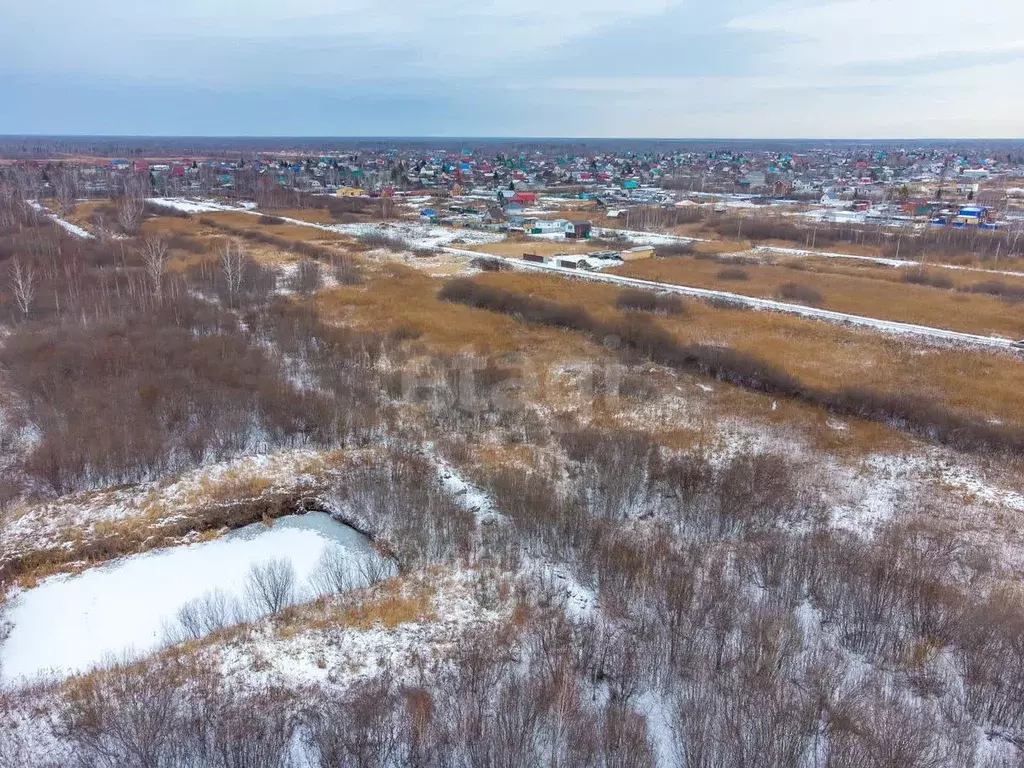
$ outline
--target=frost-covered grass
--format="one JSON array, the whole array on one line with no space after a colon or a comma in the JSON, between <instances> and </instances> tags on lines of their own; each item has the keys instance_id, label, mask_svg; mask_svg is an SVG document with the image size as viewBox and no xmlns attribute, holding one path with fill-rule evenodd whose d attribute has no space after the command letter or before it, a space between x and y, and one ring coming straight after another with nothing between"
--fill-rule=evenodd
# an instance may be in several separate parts
<instances>
[{"instance_id":1,"label":"frost-covered grass","mask_svg":"<svg viewBox=\"0 0 1024 768\"><path fill-rule=\"evenodd\" d=\"M314 492L333 469L344 464L347 455L338 452L292 449L248 456L209 465L160 481L73 494L50 501L26 502L18 505L0 520L0 529L5 545L0 564L17 557L37 562L47 552L55 567L78 568L81 553L105 541L110 542L104 548L117 554L129 554L149 548L155 543L166 543L166 537L191 539L191 521L199 519L198 511L212 507L286 496L290 494Z\"/></svg>"}]
</instances>

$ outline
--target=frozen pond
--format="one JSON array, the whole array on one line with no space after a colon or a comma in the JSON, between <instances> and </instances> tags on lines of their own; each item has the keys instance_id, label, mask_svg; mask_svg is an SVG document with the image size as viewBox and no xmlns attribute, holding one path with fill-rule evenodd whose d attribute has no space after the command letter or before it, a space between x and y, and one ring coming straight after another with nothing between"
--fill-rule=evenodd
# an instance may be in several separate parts
<instances>
[{"instance_id":1,"label":"frozen pond","mask_svg":"<svg viewBox=\"0 0 1024 768\"><path fill-rule=\"evenodd\" d=\"M4 683L29 680L41 675L62 677L113 660L151 652L172 639L201 635L213 628L268 614L275 599L286 603L306 600L330 590L360 585L393 572L393 566L373 552L367 538L321 512L282 517L269 527L259 522L209 542L164 549L120 559L76 575L51 577L9 601L6 619L12 626L10 635L0 648L0 674ZM182 616L192 616L191 634L182 630ZM286 586L289 562L294 582L290 589ZM253 568L263 571L263 580L254 579ZM267 569L271 561L276 561L276 569Z\"/></svg>"}]
</instances>

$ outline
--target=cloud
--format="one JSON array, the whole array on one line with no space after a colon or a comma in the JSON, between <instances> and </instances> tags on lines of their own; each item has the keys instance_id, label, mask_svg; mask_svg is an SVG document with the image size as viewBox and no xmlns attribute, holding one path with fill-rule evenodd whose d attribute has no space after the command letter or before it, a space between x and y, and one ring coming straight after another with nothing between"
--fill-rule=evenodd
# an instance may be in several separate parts
<instances>
[{"instance_id":1,"label":"cloud","mask_svg":"<svg viewBox=\"0 0 1024 768\"><path fill-rule=\"evenodd\" d=\"M36 0L0 7L0 88L7 99L0 117L0 132L396 135L759 136L980 136L1019 133L1024 121L1024 105L1009 97L1024 74L1024 3L978 0L967 8L950 0L675 0L524 0L492 5L473 0L440 0L434 2L354 0L179 0L175 2Z\"/></svg>"}]
</instances>

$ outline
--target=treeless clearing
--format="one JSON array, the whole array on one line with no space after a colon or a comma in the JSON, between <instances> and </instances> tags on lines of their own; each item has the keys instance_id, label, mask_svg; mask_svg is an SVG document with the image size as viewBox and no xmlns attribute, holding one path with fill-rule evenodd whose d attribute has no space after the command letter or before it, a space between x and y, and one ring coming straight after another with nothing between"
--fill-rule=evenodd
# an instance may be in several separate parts
<instances>
[{"instance_id":1,"label":"treeless clearing","mask_svg":"<svg viewBox=\"0 0 1024 768\"><path fill-rule=\"evenodd\" d=\"M583 254L599 250L598 246L585 242L580 243L572 240L561 240L555 241L543 239L528 238L520 240L508 240L492 243L467 246L466 249L506 257L519 258L528 253L544 256L550 256L558 254Z\"/></svg>"},{"instance_id":2,"label":"treeless clearing","mask_svg":"<svg viewBox=\"0 0 1024 768\"><path fill-rule=\"evenodd\" d=\"M983 335L993 334L1015 338L1024 337L1024 312L1020 306L986 295L960 293L932 287L893 282L845 274L803 271L794 276L794 270L781 266L755 265L743 266L750 278L743 281L727 281L717 278L722 264L690 258L672 258L633 262L612 268L609 272L642 279L722 290L758 297L773 298L780 285L794 280L817 290L823 295L822 308L881 319L892 320Z\"/></svg>"},{"instance_id":3,"label":"treeless clearing","mask_svg":"<svg viewBox=\"0 0 1024 768\"><path fill-rule=\"evenodd\" d=\"M1018 394L1024 389L1024 366L1016 356L970 350L924 347L912 341L788 315L731 308L717 308L698 301L686 301L686 313L681 317L660 317L653 320L683 341L722 345L755 355L792 373L811 386L834 390L859 385L885 392L908 392L930 399L962 412L1024 425ZM568 280L542 273L484 273L477 280L505 288L585 307L597 317L608 316L620 290L613 286Z\"/></svg>"},{"instance_id":4,"label":"treeless clearing","mask_svg":"<svg viewBox=\"0 0 1024 768\"><path fill-rule=\"evenodd\" d=\"M470 349L480 352L536 351L569 346L574 353L584 354L587 342L572 332L522 324L513 318L439 300L436 295L443 283L418 270L395 263L385 264L362 285L333 287L318 294L315 305L326 321L340 321L357 327L388 331L399 327L413 329L420 334L423 341L444 352L454 352Z\"/></svg>"},{"instance_id":5,"label":"treeless clearing","mask_svg":"<svg viewBox=\"0 0 1024 768\"><path fill-rule=\"evenodd\" d=\"M94 226L92 220L92 216L96 209L102 206L111 204L111 201L105 200L93 200L77 201L74 206L73 210L67 215L63 217L69 222L85 229L90 232ZM60 208L55 200L46 201L47 206L52 210L59 212ZM110 224L112 226L116 223L112 221Z\"/></svg>"},{"instance_id":6,"label":"treeless clearing","mask_svg":"<svg viewBox=\"0 0 1024 768\"><path fill-rule=\"evenodd\" d=\"M352 244L352 239L339 233L302 225L289 223L270 225L259 224L259 216L238 212L219 212L203 213L200 218L208 218L236 228L258 231L288 239L314 242L325 245L334 244Z\"/></svg>"},{"instance_id":7,"label":"treeless clearing","mask_svg":"<svg viewBox=\"0 0 1024 768\"><path fill-rule=\"evenodd\" d=\"M869 277L886 281L904 283L904 275L909 270L922 270L928 274L948 278L955 287L965 287L980 281L996 279L1009 284L1024 286L1024 273L1020 276L999 274L983 271L992 267L973 267L962 269L950 269L927 263L921 263L903 267L894 267L872 262L812 255L802 256L775 253L774 264L792 269L813 272L851 275Z\"/></svg>"},{"instance_id":8,"label":"treeless clearing","mask_svg":"<svg viewBox=\"0 0 1024 768\"><path fill-rule=\"evenodd\" d=\"M265 211L261 209L261 213L270 216L276 216L290 218L318 224L330 224L334 223L334 219L327 210L317 209L288 209Z\"/></svg>"}]
</instances>

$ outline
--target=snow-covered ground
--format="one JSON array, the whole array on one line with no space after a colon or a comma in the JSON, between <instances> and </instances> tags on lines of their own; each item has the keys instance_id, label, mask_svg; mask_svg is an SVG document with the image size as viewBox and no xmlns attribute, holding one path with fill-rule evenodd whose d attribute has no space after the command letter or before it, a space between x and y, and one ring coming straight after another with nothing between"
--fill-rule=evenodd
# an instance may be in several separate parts
<instances>
[{"instance_id":1,"label":"snow-covered ground","mask_svg":"<svg viewBox=\"0 0 1024 768\"><path fill-rule=\"evenodd\" d=\"M504 240L504 235L493 232L470 229L459 229L415 221L396 221L387 223L362 223L330 225L329 230L354 237L373 235L383 235L406 241L411 248L434 248L460 244L472 245L498 242Z\"/></svg>"},{"instance_id":2,"label":"snow-covered ground","mask_svg":"<svg viewBox=\"0 0 1024 768\"><path fill-rule=\"evenodd\" d=\"M188 199L184 198L158 198L148 198L147 202L160 206L187 213L203 213L221 211L255 211L256 203L245 201L234 205L207 198Z\"/></svg>"},{"instance_id":3,"label":"snow-covered ground","mask_svg":"<svg viewBox=\"0 0 1024 768\"><path fill-rule=\"evenodd\" d=\"M376 557L365 538L322 512L279 518L270 528L261 523L248 526L217 540L156 551L118 560L73 576L53 576L36 587L13 595L7 616L13 631L0 649L1 668L7 680L29 680L52 671L57 677L87 670L115 658L148 653L159 647L178 610L191 601L200 599L215 589L221 590L229 602L245 606L243 615L251 618L267 611L244 598L250 567L275 558L286 558L295 569L297 589L308 598L313 590L309 582L326 550L340 546L355 575L361 561Z\"/></svg>"},{"instance_id":4,"label":"snow-covered ground","mask_svg":"<svg viewBox=\"0 0 1024 768\"><path fill-rule=\"evenodd\" d=\"M37 201L31 200L27 202L35 211L44 215L66 231L75 236L84 239L95 239L93 235L84 229L63 219L55 213L50 211Z\"/></svg>"}]
</instances>

